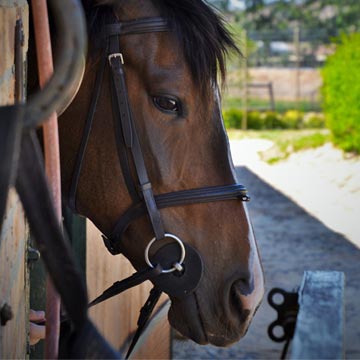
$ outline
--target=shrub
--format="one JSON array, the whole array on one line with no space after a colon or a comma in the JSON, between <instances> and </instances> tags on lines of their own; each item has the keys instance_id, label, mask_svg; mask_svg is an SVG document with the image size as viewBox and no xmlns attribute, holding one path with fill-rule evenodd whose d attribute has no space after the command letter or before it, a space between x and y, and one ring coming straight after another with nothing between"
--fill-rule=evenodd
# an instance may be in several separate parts
<instances>
[{"instance_id":1,"label":"shrub","mask_svg":"<svg viewBox=\"0 0 360 360\"><path fill-rule=\"evenodd\" d=\"M262 115L264 122L264 128L267 129L282 129L286 128L286 126L283 120L282 115L276 112L271 111L267 111L267 112L262 113Z\"/></svg>"},{"instance_id":2,"label":"shrub","mask_svg":"<svg viewBox=\"0 0 360 360\"><path fill-rule=\"evenodd\" d=\"M241 129L242 126L243 112L241 109L232 108L223 112L223 116L225 127L228 129ZM264 128L264 121L261 116L261 114L257 111L252 111L247 113L247 128L252 129L259 130Z\"/></svg>"},{"instance_id":3,"label":"shrub","mask_svg":"<svg viewBox=\"0 0 360 360\"><path fill-rule=\"evenodd\" d=\"M242 110L233 108L230 109L225 111L224 110L223 115L224 123L226 128L231 129L229 128L236 129L240 129L241 127L242 117L243 115Z\"/></svg>"},{"instance_id":4,"label":"shrub","mask_svg":"<svg viewBox=\"0 0 360 360\"><path fill-rule=\"evenodd\" d=\"M360 33L356 33L347 36L343 35L340 39L340 41L334 54L329 56L322 71L323 83L322 91L323 99L323 108L325 113L327 126L332 133L334 143L346 151L354 151L360 153L360 54Z\"/></svg>"},{"instance_id":5,"label":"shrub","mask_svg":"<svg viewBox=\"0 0 360 360\"><path fill-rule=\"evenodd\" d=\"M302 128L303 115L303 113L297 110L287 110L283 116L283 120L285 128L292 129Z\"/></svg>"},{"instance_id":6,"label":"shrub","mask_svg":"<svg viewBox=\"0 0 360 360\"><path fill-rule=\"evenodd\" d=\"M309 112L304 115L303 122L303 126L306 128L324 128L325 126L325 118L323 114L321 113Z\"/></svg>"},{"instance_id":7,"label":"shrub","mask_svg":"<svg viewBox=\"0 0 360 360\"><path fill-rule=\"evenodd\" d=\"M261 115L260 112L256 111L249 111L247 115L247 128L250 129L259 130L264 128L264 120Z\"/></svg>"},{"instance_id":8,"label":"shrub","mask_svg":"<svg viewBox=\"0 0 360 360\"><path fill-rule=\"evenodd\" d=\"M247 117L247 128L255 130L272 129L295 129L303 127L308 128L323 128L325 121L323 114L319 113L307 113L305 116L303 113L296 110L289 110L283 115L277 112L269 111L264 112L252 111L248 112ZM242 125L243 113L242 109L232 108L223 112L223 116L225 127L228 129L241 129Z\"/></svg>"}]
</instances>

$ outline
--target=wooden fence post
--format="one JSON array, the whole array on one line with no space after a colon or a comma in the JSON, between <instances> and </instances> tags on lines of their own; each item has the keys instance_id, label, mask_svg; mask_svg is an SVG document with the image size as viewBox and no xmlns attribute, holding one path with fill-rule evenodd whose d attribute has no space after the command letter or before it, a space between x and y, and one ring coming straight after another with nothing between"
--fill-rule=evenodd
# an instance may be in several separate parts
<instances>
[{"instance_id":1,"label":"wooden fence post","mask_svg":"<svg viewBox=\"0 0 360 360\"><path fill-rule=\"evenodd\" d=\"M247 34L246 30L243 30L243 42L242 40L243 46L243 97L243 110L242 125L241 123L242 130L246 130L247 128L247 123L248 103L248 93L247 72L248 72L247 61L248 52L247 45L248 47L247 40Z\"/></svg>"}]
</instances>

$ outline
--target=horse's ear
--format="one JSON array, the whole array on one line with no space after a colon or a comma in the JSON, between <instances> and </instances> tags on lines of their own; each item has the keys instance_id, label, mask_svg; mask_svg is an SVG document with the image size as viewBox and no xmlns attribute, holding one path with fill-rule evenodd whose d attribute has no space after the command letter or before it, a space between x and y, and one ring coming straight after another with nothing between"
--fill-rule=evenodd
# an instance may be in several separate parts
<instances>
[{"instance_id":1,"label":"horse's ear","mask_svg":"<svg viewBox=\"0 0 360 360\"><path fill-rule=\"evenodd\" d=\"M93 1L95 4L96 5L116 5L114 4L118 1L112 0L97 0Z\"/></svg>"},{"instance_id":2,"label":"horse's ear","mask_svg":"<svg viewBox=\"0 0 360 360\"><path fill-rule=\"evenodd\" d=\"M82 0L82 4L86 12L90 11L92 7L104 5L114 5L118 2L115 0Z\"/></svg>"},{"instance_id":3,"label":"horse's ear","mask_svg":"<svg viewBox=\"0 0 360 360\"><path fill-rule=\"evenodd\" d=\"M85 13L89 13L89 12L94 5L95 5L95 1L93 0L82 0L82 3Z\"/></svg>"},{"instance_id":4,"label":"horse's ear","mask_svg":"<svg viewBox=\"0 0 360 360\"><path fill-rule=\"evenodd\" d=\"M111 3L111 1L101 0L83 0L81 1L85 12L87 15L91 13L92 9L97 6L104 5L110 3Z\"/></svg>"}]
</instances>

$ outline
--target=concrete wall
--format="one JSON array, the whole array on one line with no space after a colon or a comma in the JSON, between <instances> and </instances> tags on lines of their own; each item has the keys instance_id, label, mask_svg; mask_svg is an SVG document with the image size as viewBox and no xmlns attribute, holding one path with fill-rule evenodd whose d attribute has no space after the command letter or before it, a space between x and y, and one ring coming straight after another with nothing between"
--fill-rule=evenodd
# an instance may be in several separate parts
<instances>
[{"instance_id":1,"label":"concrete wall","mask_svg":"<svg viewBox=\"0 0 360 360\"><path fill-rule=\"evenodd\" d=\"M0 326L0 359L13 358L25 358L27 353L28 321L28 271L26 263L26 253L28 237L28 230L23 210L16 192L12 189L9 194L6 213L0 233L0 310L6 304L10 306L14 317L4 326ZM14 75L14 41L16 20L21 18L24 25L25 41L27 45L28 23L28 5L26 0L0 0L0 106L14 103L15 82ZM22 48L25 56L27 49L26 45Z\"/></svg>"}]
</instances>

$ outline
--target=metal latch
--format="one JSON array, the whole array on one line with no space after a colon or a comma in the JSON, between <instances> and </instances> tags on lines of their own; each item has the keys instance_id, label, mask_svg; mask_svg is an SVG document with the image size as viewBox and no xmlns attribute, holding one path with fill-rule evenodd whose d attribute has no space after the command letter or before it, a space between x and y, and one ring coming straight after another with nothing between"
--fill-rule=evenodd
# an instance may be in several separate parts
<instances>
[{"instance_id":1,"label":"metal latch","mask_svg":"<svg viewBox=\"0 0 360 360\"><path fill-rule=\"evenodd\" d=\"M30 246L28 246L27 255L27 260L29 265L39 260L40 258L40 252L36 249Z\"/></svg>"},{"instance_id":2,"label":"metal latch","mask_svg":"<svg viewBox=\"0 0 360 360\"><path fill-rule=\"evenodd\" d=\"M1 326L5 326L7 322L13 318L13 312L11 306L8 304L6 303L1 307L0 312L0 322Z\"/></svg>"}]
</instances>

